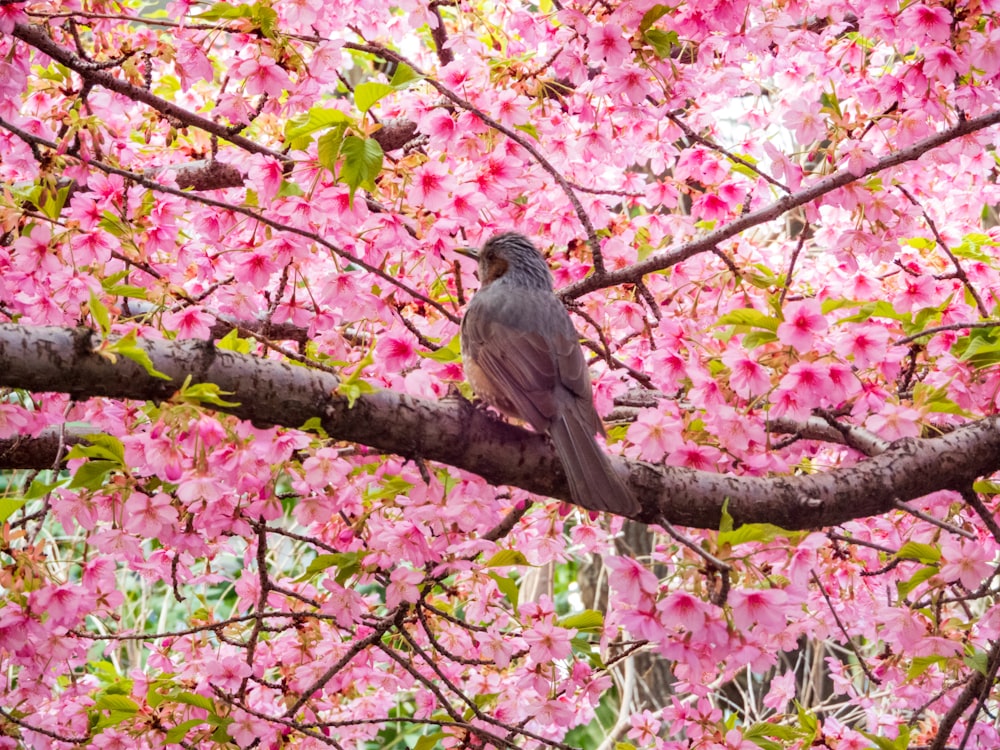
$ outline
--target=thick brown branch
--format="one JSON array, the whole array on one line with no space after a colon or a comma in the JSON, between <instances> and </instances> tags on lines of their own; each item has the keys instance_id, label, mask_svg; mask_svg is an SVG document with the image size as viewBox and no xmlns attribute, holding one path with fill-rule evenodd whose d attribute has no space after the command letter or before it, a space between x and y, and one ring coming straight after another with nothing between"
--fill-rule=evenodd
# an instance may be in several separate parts
<instances>
[{"instance_id":1,"label":"thick brown branch","mask_svg":"<svg viewBox=\"0 0 1000 750\"><path fill-rule=\"evenodd\" d=\"M63 392L78 398L105 397L144 400L168 400L190 374L194 383L214 382L240 406L223 410L256 423L296 428L317 415L330 436L387 452L432 460L478 474L492 484L516 486L540 495L569 500L570 494L558 457L545 437L503 422L462 399L426 400L387 390L361 395L352 408L336 391L338 380L331 374L215 348L210 342L146 340L140 342L157 369L172 377L170 381L154 378L136 363L119 355L115 363L92 351L97 337L87 329L0 325L0 385L38 392ZM853 466L819 474L769 478L734 476L614 459L643 505L639 520L652 522L661 517L674 524L711 529L718 528L724 502L737 523L767 522L791 529L819 528L890 511L897 501L908 501L942 489L962 490L978 477L1000 470L1000 416L965 425L942 437L896 442L884 453Z\"/></svg>"}]
</instances>

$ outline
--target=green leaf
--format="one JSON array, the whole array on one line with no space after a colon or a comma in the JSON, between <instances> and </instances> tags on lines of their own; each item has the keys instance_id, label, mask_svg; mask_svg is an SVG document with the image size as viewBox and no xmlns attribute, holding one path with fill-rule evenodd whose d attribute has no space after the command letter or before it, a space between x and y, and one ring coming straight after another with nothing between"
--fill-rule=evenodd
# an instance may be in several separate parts
<instances>
[{"instance_id":1,"label":"green leaf","mask_svg":"<svg viewBox=\"0 0 1000 750\"><path fill-rule=\"evenodd\" d=\"M201 21L210 21L243 19L250 21L253 27L260 30L263 35L269 38L274 38L276 34L277 13L271 8L258 3L234 6L224 2L218 2L201 14L194 17Z\"/></svg>"},{"instance_id":2,"label":"green leaf","mask_svg":"<svg viewBox=\"0 0 1000 750\"><path fill-rule=\"evenodd\" d=\"M119 463L111 461L91 460L77 467L69 484L67 485L68 489L77 489L84 488L96 491L102 487L108 474L119 468Z\"/></svg>"},{"instance_id":3,"label":"green leaf","mask_svg":"<svg viewBox=\"0 0 1000 750\"><path fill-rule=\"evenodd\" d=\"M1000 363L1000 341L996 337L995 329L972 329L967 337L960 337L953 348L954 351L960 351L959 358L977 369Z\"/></svg>"},{"instance_id":4,"label":"green leaf","mask_svg":"<svg viewBox=\"0 0 1000 750\"><path fill-rule=\"evenodd\" d=\"M412 67L404 63L398 63L392 77L390 84L394 89L400 90L407 87L414 81L424 78L415 72Z\"/></svg>"},{"instance_id":5,"label":"green leaf","mask_svg":"<svg viewBox=\"0 0 1000 750\"><path fill-rule=\"evenodd\" d=\"M803 706L796 701L796 706L799 725L803 731L809 736L814 736L818 728L818 722L816 716ZM807 745L810 743L803 743Z\"/></svg>"},{"instance_id":6,"label":"green leaf","mask_svg":"<svg viewBox=\"0 0 1000 750\"><path fill-rule=\"evenodd\" d=\"M718 545L726 544L733 546L744 543L755 542L769 542L778 537L797 538L802 534L784 529L778 526L766 523L747 523L731 531L720 532L718 536Z\"/></svg>"},{"instance_id":7,"label":"green leaf","mask_svg":"<svg viewBox=\"0 0 1000 750\"><path fill-rule=\"evenodd\" d=\"M248 354L251 349L251 342L247 339L241 338L237 329L234 328L223 337L215 342L216 347L220 349L232 351L244 354Z\"/></svg>"},{"instance_id":8,"label":"green leaf","mask_svg":"<svg viewBox=\"0 0 1000 750\"><path fill-rule=\"evenodd\" d=\"M92 317L102 333L102 336L107 337L110 332L111 328L110 314L108 309L92 290L89 299L89 309Z\"/></svg>"},{"instance_id":9,"label":"green leaf","mask_svg":"<svg viewBox=\"0 0 1000 750\"><path fill-rule=\"evenodd\" d=\"M337 574L334 579L341 585L351 576L356 574L360 569L360 563L363 557L362 553L354 552L350 553L318 554L310 563L305 573L300 577L300 581L305 580L313 576L331 569L337 569Z\"/></svg>"},{"instance_id":10,"label":"green leaf","mask_svg":"<svg viewBox=\"0 0 1000 750\"><path fill-rule=\"evenodd\" d=\"M111 344L106 351L116 353L132 360L144 368L149 375L155 377L171 381L171 377L155 369L151 359L146 351L137 344L137 330L133 329L127 334Z\"/></svg>"},{"instance_id":11,"label":"green leaf","mask_svg":"<svg viewBox=\"0 0 1000 750\"><path fill-rule=\"evenodd\" d=\"M382 148L375 140L352 135L345 138L341 150L344 158L338 179L349 186L351 201L357 188L361 187L373 193L376 188L374 180L382 170L384 154Z\"/></svg>"},{"instance_id":12,"label":"green leaf","mask_svg":"<svg viewBox=\"0 0 1000 750\"><path fill-rule=\"evenodd\" d=\"M836 115L838 119L843 117L842 116L839 99L836 94L835 90L828 93L825 92L821 94L820 101L823 109L825 109Z\"/></svg>"},{"instance_id":13,"label":"green leaf","mask_svg":"<svg viewBox=\"0 0 1000 750\"><path fill-rule=\"evenodd\" d=\"M442 363L449 363L461 361L460 338L457 334L446 345L434 351L427 352L423 351L418 352L419 356Z\"/></svg>"},{"instance_id":14,"label":"green leaf","mask_svg":"<svg viewBox=\"0 0 1000 750\"><path fill-rule=\"evenodd\" d=\"M1000 495L1000 482L985 479L974 482L973 487L973 491L979 493L989 495Z\"/></svg>"},{"instance_id":15,"label":"green leaf","mask_svg":"<svg viewBox=\"0 0 1000 750\"><path fill-rule=\"evenodd\" d=\"M895 555L901 559L905 559L916 560L928 564L933 564L939 562L941 557L940 552L936 547L928 544L913 542L906 542Z\"/></svg>"},{"instance_id":16,"label":"green leaf","mask_svg":"<svg viewBox=\"0 0 1000 750\"><path fill-rule=\"evenodd\" d=\"M124 446L121 440L111 435L100 433L92 433L83 437L90 443L89 447L78 444L73 448L84 450L84 457L105 459L117 461L123 468L125 464Z\"/></svg>"},{"instance_id":17,"label":"green leaf","mask_svg":"<svg viewBox=\"0 0 1000 750\"><path fill-rule=\"evenodd\" d=\"M669 58L673 49L679 44L679 36L676 31L666 31L659 29L649 29L642 34L644 40L649 43L657 56L662 59Z\"/></svg>"},{"instance_id":18,"label":"green leaf","mask_svg":"<svg viewBox=\"0 0 1000 750\"><path fill-rule=\"evenodd\" d=\"M719 529L720 533L725 533L732 532L734 524L734 520L728 511L728 497L723 500L723 505L721 510L720 525Z\"/></svg>"},{"instance_id":19,"label":"green leaf","mask_svg":"<svg viewBox=\"0 0 1000 750\"><path fill-rule=\"evenodd\" d=\"M922 656L914 657L907 671L907 680L913 680L919 677L931 667L936 664L947 664L947 658L939 655L934 655L930 656Z\"/></svg>"},{"instance_id":20,"label":"green leaf","mask_svg":"<svg viewBox=\"0 0 1000 750\"><path fill-rule=\"evenodd\" d=\"M439 741L445 739L447 735L442 732L437 732L430 734L421 736L414 745L413 750L434 750L438 745Z\"/></svg>"},{"instance_id":21,"label":"green leaf","mask_svg":"<svg viewBox=\"0 0 1000 750\"><path fill-rule=\"evenodd\" d=\"M365 113L381 99L395 91L393 86L385 83L368 81L363 83L358 84L355 88L354 95L355 104L362 113Z\"/></svg>"},{"instance_id":22,"label":"green leaf","mask_svg":"<svg viewBox=\"0 0 1000 750\"><path fill-rule=\"evenodd\" d=\"M745 348L752 349L764 344L777 341L777 335L769 331L755 330L745 335L743 339L743 344Z\"/></svg>"},{"instance_id":23,"label":"green leaf","mask_svg":"<svg viewBox=\"0 0 1000 750\"><path fill-rule=\"evenodd\" d=\"M45 190L41 195L41 204L39 207L46 216L54 221L58 219L61 213L69 194L70 185L57 189L54 196L50 190Z\"/></svg>"},{"instance_id":24,"label":"green leaf","mask_svg":"<svg viewBox=\"0 0 1000 750\"><path fill-rule=\"evenodd\" d=\"M731 311L721 316L716 322L717 326L733 325L739 327L764 329L770 331L776 331L781 322L778 318L767 315L757 310L748 308L744 308Z\"/></svg>"},{"instance_id":25,"label":"green leaf","mask_svg":"<svg viewBox=\"0 0 1000 750\"><path fill-rule=\"evenodd\" d=\"M574 628L581 631L594 632L598 632L602 630L604 625L604 620L603 615L600 611L587 609L583 612L567 616L561 619L558 623L559 626L565 628Z\"/></svg>"},{"instance_id":26,"label":"green leaf","mask_svg":"<svg viewBox=\"0 0 1000 750\"><path fill-rule=\"evenodd\" d=\"M186 691L181 691L172 696L177 702L204 709L216 715L217 711L214 703L210 698L197 694Z\"/></svg>"},{"instance_id":27,"label":"green leaf","mask_svg":"<svg viewBox=\"0 0 1000 750\"><path fill-rule=\"evenodd\" d=\"M861 734L871 741L881 750L907 750L910 745L910 728L902 723L899 727L899 734L894 740L872 734L863 730L859 730Z\"/></svg>"},{"instance_id":28,"label":"green leaf","mask_svg":"<svg viewBox=\"0 0 1000 750\"><path fill-rule=\"evenodd\" d=\"M0 498L0 524L4 523L12 515L25 505L27 501L23 499Z\"/></svg>"},{"instance_id":29,"label":"green leaf","mask_svg":"<svg viewBox=\"0 0 1000 750\"><path fill-rule=\"evenodd\" d=\"M183 385L176 395L179 400L197 405L204 404L225 408L234 408L240 406L239 402L228 401L222 398L223 395L232 395L232 392L222 391L218 384L208 383L191 384L192 376L187 374Z\"/></svg>"},{"instance_id":30,"label":"green leaf","mask_svg":"<svg viewBox=\"0 0 1000 750\"><path fill-rule=\"evenodd\" d=\"M109 694L105 692L98 696L93 707L99 710L108 710L129 713L136 713L139 709L139 705L134 701L126 696L118 694Z\"/></svg>"},{"instance_id":31,"label":"green leaf","mask_svg":"<svg viewBox=\"0 0 1000 750\"><path fill-rule=\"evenodd\" d=\"M652 27L657 21L671 10L670 6L662 4L656 4L644 13L638 28L641 33L644 33Z\"/></svg>"},{"instance_id":32,"label":"green leaf","mask_svg":"<svg viewBox=\"0 0 1000 750\"><path fill-rule=\"evenodd\" d=\"M519 130L526 133L531 136L534 140L539 141L540 139L537 129L533 124L529 123L525 123L523 124L515 125L515 129Z\"/></svg>"},{"instance_id":33,"label":"green leaf","mask_svg":"<svg viewBox=\"0 0 1000 750\"><path fill-rule=\"evenodd\" d=\"M487 574L493 579L497 586L499 591L506 597L511 604L513 609L517 611L519 604L519 590L516 581L511 577L501 576L492 572Z\"/></svg>"},{"instance_id":34,"label":"green leaf","mask_svg":"<svg viewBox=\"0 0 1000 750\"><path fill-rule=\"evenodd\" d=\"M317 158L319 163L333 174L336 174L337 168L337 163L340 157L346 131L346 124L332 129L320 136L317 142Z\"/></svg>"},{"instance_id":35,"label":"green leaf","mask_svg":"<svg viewBox=\"0 0 1000 750\"><path fill-rule=\"evenodd\" d=\"M54 489L58 487L64 486L68 483L66 479L61 479L51 483L47 483L35 478L23 496L26 501L43 498L47 495Z\"/></svg>"},{"instance_id":36,"label":"green leaf","mask_svg":"<svg viewBox=\"0 0 1000 750\"><path fill-rule=\"evenodd\" d=\"M988 653L969 644L967 644L966 649L971 652L963 656L963 662L969 667L984 675L987 675L988 663Z\"/></svg>"},{"instance_id":37,"label":"green leaf","mask_svg":"<svg viewBox=\"0 0 1000 750\"><path fill-rule=\"evenodd\" d=\"M300 197L305 195L305 191L296 183L288 180L283 179L279 188L275 196L279 198L294 197Z\"/></svg>"},{"instance_id":38,"label":"green leaf","mask_svg":"<svg viewBox=\"0 0 1000 750\"><path fill-rule=\"evenodd\" d=\"M304 113L294 116L286 122L284 130L284 137L291 147L297 149L305 147L311 139L310 137L313 133L338 125L342 127L354 121L341 110L316 106Z\"/></svg>"},{"instance_id":39,"label":"green leaf","mask_svg":"<svg viewBox=\"0 0 1000 750\"><path fill-rule=\"evenodd\" d=\"M530 564L524 554L516 550L500 550L493 555L489 560L483 564L487 567L525 566Z\"/></svg>"},{"instance_id":40,"label":"green leaf","mask_svg":"<svg viewBox=\"0 0 1000 750\"><path fill-rule=\"evenodd\" d=\"M203 719L190 719L175 726L166 732L165 739L165 744L180 744L190 730L197 726L209 723Z\"/></svg>"},{"instance_id":41,"label":"green leaf","mask_svg":"<svg viewBox=\"0 0 1000 750\"><path fill-rule=\"evenodd\" d=\"M908 313L901 313L896 311L891 304L883 300L863 304L855 315L842 318L837 322L840 324L854 322L865 322L874 317L891 319L908 323L912 321L912 316Z\"/></svg>"},{"instance_id":42,"label":"green leaf","mask_svg":"<svg viewBox=\"0 0 1000 750\"><path fill-rule=\"evenodd\" d=\"M906 596L920 585L935 575L939 572L937 566L925 566L917 571L904 581L897 582L897 590L901 596Z\"/></svg>"}]
</instances>

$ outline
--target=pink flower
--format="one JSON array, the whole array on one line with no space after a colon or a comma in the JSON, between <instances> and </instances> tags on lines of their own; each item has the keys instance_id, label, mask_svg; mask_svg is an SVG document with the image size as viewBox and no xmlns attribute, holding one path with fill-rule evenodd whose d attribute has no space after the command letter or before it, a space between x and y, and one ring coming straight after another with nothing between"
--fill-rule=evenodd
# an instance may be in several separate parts
<instances>
[{"instance_id":1,"label":"pink flower","mask_svg":"<svg viewBox=\"0 0 1000 750\"><path fill-rule=\"evenodd\" d=\"M806 98L797 98L788 103L788 108L784 116L784 123L795 132L797 143L804 145L808 145L823 137L827 131L827 120L821 111L819 102L815 100Z\"/></svg>"},{"instance_id":2,"label":"pink flower","mask_svg":"<svg viewBox=\"0 0 1000 750\"><path fill-rule=\"evenodd\" d=\"M784 712L789 702L795 699L796 693L796 673L792 670L788 670L782 674L774 677L771 681L767 695L763 698L763 704L767 707L779 712Z\"/></svg>"},{"instance_id":3,"label":"pink flower","mask_svg":"<svg viewBox=\"0 0 1000 750\"><path fill-rule=\"evenodd\" d=\"M163 325L165 329L175 331L179 339L191 338L200 339L209 339L211 335L211 328L215 321L214 317L199 306L186 307L177 311L164 314L163 319Z\"/></svg>"},{"instance_id":4,"label":"pink flower","mask_svg":"<svg viewBox=\"0 0 1000 750\"><path fill-rule=\"evenodd\" d=\"M31 420L29 414L24 407L16 404L8 403L0 403L0 439L4 439L24 433Z\"/></svg>"},{"instance_id":5,"label":"pink flower","mask_svg":"<svg viewBox=\"0 0 1000 750\"><path fill-rule=\"evenodd\" d=\"M495 107L497 119L503 124L511 127L528 122L529 117L526 99L511 89L504 89L496 96Z\"/></svg>"},{"instance_id":6,"label":"pink flower","mask_svg":"<svg viewBox=\"0 0 1000 750\"><path fill-rule=\"evenodd\" d=\"M27 23L30 21L24 11L24 3L13 3L8 5L0 6L0 34L9 35L13 32L15 23Z\"/></svg>"},{"instance_id":7,"label":"pink flower","mask_svg":"<svg viewBox=\"0 0 1000 750\"><path fill-rule=\"evenodd\" d=\"M923 71L928 77L949 83L953 81L957 75L961 75L968 71L968 63L961 58L951 47L941 45L924 50L924 58Z\"/></svg>"},{"instance_id":8,"label":"pink flower","mask_svg":"<svg viewBox=\"0 0 1000 750\"><path fill-rule=\"evenodd\" d=\"M947 9L939 5L932 5L921 3L916 3L907 8L899 17L900 24L914 36L918 42L922 42L926 39L940 43L948 40L951 32L952 15Z\"/></svg>"},{"instance_id":9,"label":"pink flower","mask_svg":"<svg viewBox=\"0 0 1000 750\"><path fill-rule=\"evenodd\" d=\"M125 502L124 511L124 526L127 531L149 539L155 539L159 537L164 527L170 527L176 524L178 520L177 510L172 505L172 500L170 496L164 493L158 493L151 497L141 492L133 492Z\"/></svg>"},{"instance_id":10,"label":"pink flower","mask_svg":"<svg viewBox=\"0 0 1000 750\"><path fill-rule=\"evenodd\" d=\"M23 235L13 242L12 266L23 273L55 273L61 268L61 262L57 253L49 250L52 237L48 224L35 224L27 236Z\"/></svg>"},{"instance_id":11,"label":"pink flower","mask_svg":"<svg viewBox=\"0 0 1000 750\"><path fill-rule=\"evenodd\" d=\"M631 63L622 66L605 71L605 90L612 95L627 98L634 106L642 103L650 92L649 74L641 68Z\"/></svg>"},{"instance_id":12,"label":"pink flower","mask_svg":"<svg viewBox=\"0 0 1000 750\"><path fill-rule=\"evenodd\" d=\"M701 220L714 221L724 220L729 215L730 209L724 200L714 193L710 192L704 194L695 201L692 206L692 214Z\"/></svg>"},{"instance_id":13,"label":"pink flower","mask_svg":"<svg viewBox=\"0 0 1000 750\"><path fill-rule=\"evenodd\" d=\"M73 627L89 609L89 602L83 595L82 587L67 583L56 586L48 585L43 586L32 593L31 598L32 610L40 614L44 614L51 626L66 627Z\"/></svg>"},{"instance_id":14,"label":"pink flower","mask_svg":"<svg viewBox=\"0 0 1000 750\"><path fill-rule=\"evenodd\" d=\"M236 63L232 69L232 75L246 79L246 91L253 95L265 93L273 97L279 97L283 90L292 89L292 83L288 75L278 64L274 59L263 56L259 58L253 58Z\"/></svg>"},{"instance_id":15,"label":"pink flower","mask_svg":"<svg viewBox=\"0 0 1000 750\"><path fill-rule=\"evenodd\" d=\"M689 632L699 631L705 625L706 613L706 607L703 601L684 591L674 591L657 604L657 609L665 626L670 627L676 625Z\"/></svg>"},{"instance_id":16,"label":"pink flower","mask_svg":"<svg viewBox=\"0 0 1000 750\"><path fill-rule=\"evenodd\" d=\"M392 571L389 584L386 588L386 606L393 610L403 602L413 603L419 600L420 594L418 586L423 580L424 576L422 572L409 568L399 567Z\"/></svg>"},{"instance_id":17,"label":"pink flower","mask_svg":"<svg viewBox=\"0 0 1000 750\"><path fill-rule=\"evenodd\" d=\"M650 599L658 592L659 582L655 575L648 569L629 557L609 556L604 559L605 564L611 571L610 584L615 593L616 600L624 603L638 605L645 599Z\"/></svg>"},{"instance_id":18,"label":"pink flower","mask_svg":"<svg viewBox=\"0 0 1000 750\"><path fill-rule=\"evenodd\" d=\"M947 536L942 544L941 550L943 563L940 569L940 573L945 580L950 581L959 580L969 591L976 591L980 586L994 570L991 563L993 552L987 550L986 545L968 540L960 540L953 536Z\"/></svg>"},{"instance_id":19,"label":"pink flower","mask_svg":"<svg viewBox=\"0 0 1000 750\"><path fill-rule=\"evenodd\" d=\"M657 461L662 460L663 456L671 451L681 447L683 443L683 424L679 419L672 417L659 408L647 408L640 411L635 421L628 427L627 436L629 440L640 448L640 455L644 460Z\"/></svg>"},{"instance_id":20,"label":"pink flower","mask_svg":"<svg viewBox=\"0 0 1000 750\"><path fill-rule=\"evenodd\" d=\"M571 641L577 630L559 627L553 624L549 618L538 622L524 631L523 637L529 647L531 657L534 662L543 664L568 657L571 652Z\"/></svg>"},{"instance_id":21,"label":"pink flower","mask_svg":"<svg viewBox=\"0 0 1000 750\"><path fill-rule=\"evenodd\" d=\"M243 282L259 289L266 288L270 281L272 275L279 267L270 254L258 250L244 251L235 256L235 261L233 273L237 281Z\"/></svg>"},{"instance_id":22,"label":"pink flower","mask_svg":"<svg viewBox=\"0 0 1000 750\"><path fill-rule=\"evenodd\" d=\"M666 463L675 466L681 466L704 471L718 471L722 455L718 449L707 445L702 445L686 440L681 447L671 452L667 458Z\"/></svg>"},{"instance_id":23,"label":"pink flower","mask_svg":"<svg viewBox=\"0 0 1000 750\"><path fill-rule=\"evenodd\" d=\"M277 738L277 732L272 724L234 707L229 715L233 721L226 727L229 734L241 748L247 748L252 746L271 747Z\"/></svg>"},{"instance_id":24,"label":"pink flower","mask_svg":"<svg viewBox=\"0 0 1000 750\"><path fill-rule=\"evenodd\" d=\"M733 625L740 630L747 630L754 625L767 632L776 633L785 628L786 620L784 609L789 597L784 590L771 588L773 589L738 589L731 591L728 600L732 610Z\"/></svg>"},{"instance_id":25,"label":"pink flower","mask_svg":"<svg viewBox=\"0 0 1000 750\"><path fill-rule=\"evenodd\" d=\"M974 67L982 71L985 78L991 78L1000 72L1000 28L994 28L978 34L973 34L970 43L969 59L974 61Z\"/></svg>"},{"instance_id":26,"label":"pink flower","mask_svg":"<svg viewBox=\"0 0 1000 750\"><path fill-rule=\"evenodd\" d=\"M640 745L648 745L654 743L661 726L661 722L657 719L655 714L648 710L644 710L640 713L630 715L630 721L632 726L627 735L628 738L633 740Z\"/></svg>"},{"instance_id":27,"label":"pink flower","mask_svg":"<svg viewBox=\"0 0 1000 750\"><path fill-rule=\"evenodd\" d=\"M430 160L413 171L413 183L409 191L408 199L411 204L429 211L435 211L445 208L449 202L449 193L455 189L456 183L454 177L450 174L447 166L440 161Z\"/></svg>"},{"instance_id":28,"label":"pink flower","mask_svg":"<svg viewBox=\"0 0 1000 750\"><path fill-rule=\"evenodd\" d=\"M730 387L739 395L745 398L751 398L767 391L770 387L771 383L768 371L747 353L742 350L734 348L724 352L721 358L723 363L730 369L729 381Z\"/></svg>"},{"instance_id":29,"label":"pink flower","mask_svg":"<svg viewBox=\"0 0 1000 750\"><path fill-rule=\"evenodd\" d=\"M819 405L828 399L831 388L831 382L825 366L815 362L802 361L794 364L790 367L788 372L779 382L779 390L797 393L797 403L811 408Z\"/></svg>"},{"instance_id":30,"label":"pink flower","mask_svg":"<svg viewBox=\"0 0 1000 750\"><path fill-rule=\"evenodd\" d=\"M897 310L915 312L926 307L934 306L937 302L936 295L937 283L935 279L927 274L917 277L907 276L904 290L893 299L893 305Z\"/></svg>"},{"instance_id":31,"label":"pink flower","mask_svg":"<svg viewBox=\"0 0 1000 750\"><path fill-rule=\"evenodd\" d=\"M429 111L418 119L418 125L420 132L426 134L430 145L438 149L444 149L457 134L458 130L455 120L445 109L435 108Z\"/></svg>"},{"instance_id":32,"label":"pink flower","mask_svg":"<svg viewBox=\"0 0 1000 750\"><path fill-rule=\"evenodd\" d=\"M860 368L866 368L882 361L888 349L889 333L887 329L881 326L872 324L867 326L851 328L842 334L835 345L835 351L844 358L852 357L855 365Z\"/></svg>"},{"instance_id":33,"label":"pink flower","mask_svg":"<svg viewBox=\"0 0 1000 750\"><path fill-rule=\"evenodd\" d=\"M174 62L178 72L182 89L186 92L193 83L199 80L211 81L214 76L214 69L206 54L201 47L186 40L182 40L178 43L175 53Z\"/></svg>"},{"instance_id":34,"label":"pink flower","mask_svg":"<svg viewBox=\"0 0 1000 750\"><path fill-rule=\"evenodd\" d=\"M409 333L397 333L395 334L382 334L376 343L375 352L377 358L387 372L394 373L405 371L414 365L418 358L416 350L416 343Z\"/></svg>"},{"instance_id":35,"label":"pink flower","mask_svg":"<svg viewBox=\"0 0 1000 750\"><path fill-rule=\"evenodd\" d=\"M610 67L619 67L627 57L631 57L632 51L631 44L624 38L621 27L609 24L592 27L588 34L588 52L594 60L604 60Z\"/></svg>"},{"instance_id":36,"label":"pink flower","mask_svg":"<svg viewBox=\"0 0 1000 750\"><path fill-rule=\"evenodd\" d=\"M841 150L840 154L841 158L846 158L847 162L846 168L850 173L856 177L860 177L864 175L868 169L876 164L878 160L871 152L870 145L856 141L847 141Z\"/></svg>"},{"instance_id":37,"label":"pink flower","mask_svg":"<svg viewBox=\"0 0 1000 750\"><path fill-rule=\"evenodd\" d=\"M882 405L880 413L870 415L866 421L866 427L888 440L894 440L906 437L918 437L921 433L920 421L922 416L921 412L911 407L891 402L887 402Z\"/></svg>"},{"instance_id":38,"label":"pink flower","mask_svg":"<svg viewBox=\"0 0 1000 750\"><path fill-rule=\"evenodd\" d=\"M815 299L808 299L803 301L789 304L784 312L784 321L777 327L777 335L780 342L799 351L808 351L816 336L826 331L828 327L828 322L822 311L820 302Z\"/></svg>"},{"instance_id":39,"label":"pink flower","mask_svg":"<svg viewBox=\"0 0 1000 750\"><path fill-rule=\"evenodd\" d=\"M236 654L208 660L204 664L204 670L213 685L225 691L232 692L239 690L242 680L252 675L252 669L243 656Z\"/></svg>"},{"instance_id":40,"label":"pink flower","mask_svg":"<svg viewBox=\"0 0 1000 750\"><path fill-rule=\"evenodd\" d=\"M334 448L325 447L318 450L302 463L306 481L312 488L322 489L328 486L338 486L345 480L350 473L352 468L348 462L340 458L340 452Z\"/></svg>"}]
</instances>

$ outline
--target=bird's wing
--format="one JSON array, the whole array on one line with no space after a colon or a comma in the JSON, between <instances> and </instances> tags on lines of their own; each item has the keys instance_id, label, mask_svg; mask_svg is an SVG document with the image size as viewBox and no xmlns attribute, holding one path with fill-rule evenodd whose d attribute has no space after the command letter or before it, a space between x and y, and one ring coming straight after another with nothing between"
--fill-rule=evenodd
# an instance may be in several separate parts
<instances>
[{"instance_id":1,"label":"bird's wing","mask_svg":"<svg viewBox=\"0 0 1000 750\"><path fill-rule=\"evenodd\" d=\"M591 402L589 374L578 341L577 334L563 307L554 297L514 292L501 295L479 293L486 298L474 300L463 322L463 337L477 366L482 369L499 395L516 408L519 416L541 431L547 430L558 411L560 402L570 395Z\"/></svg>"}]
</instances>

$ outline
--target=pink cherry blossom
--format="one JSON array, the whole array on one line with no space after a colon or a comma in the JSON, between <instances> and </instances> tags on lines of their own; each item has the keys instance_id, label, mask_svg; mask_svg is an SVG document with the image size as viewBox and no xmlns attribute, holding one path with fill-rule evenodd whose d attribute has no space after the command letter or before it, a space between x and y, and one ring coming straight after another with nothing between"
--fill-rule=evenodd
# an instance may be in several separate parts
<instances>
[{"instance_id":1,"label":"pink cherry blossom","mask_svg":"<svg viewBox=\"0 0 1000 750\"><path fill-rule=\"evenodd\" d=\"M530 650L531 658L538 663L548 663L553 661L567 658L571 651L571 641L577 630L570 628L562 628L547 620L543 620L526 629L522 635Z\"/></svg>"},{"instance_id":2,"label":"pink cherry blossom","mask_svg":"<svg viewBox=\"0 0 1000 750\"><path fill-rule=\"evenodd\" d=\"M825 332L828 326L827 318L822 313L820 302L815 299L809 299L796 303L791 303L786 310L785 319L778 327L777 332L778 338L781 343L801 351L808 350L816 336Z\"/></svg>"},{"instance_id":3,"label":"pink cherry blossom","mask_svg":"<svg viewBox=\"0 0 1000 750\"><path fill-rule=\"evenodd\" d=\"M985 545L967 540L959 540L949 536L943 541L941 550L943 562L940 572L944 579L950 581L959 580L968 590L975 590L985 578L990 575L994 567L992 563L994 554L987 550Z\"/></svg>"}]
</instances>

